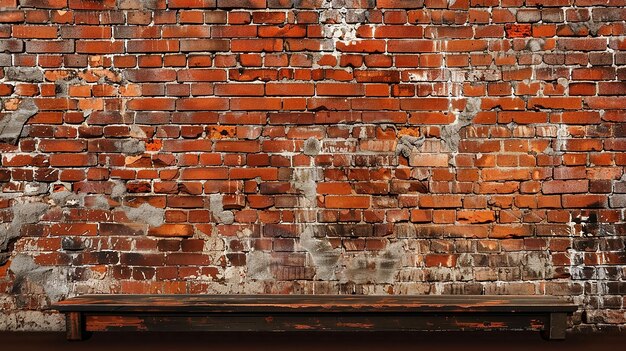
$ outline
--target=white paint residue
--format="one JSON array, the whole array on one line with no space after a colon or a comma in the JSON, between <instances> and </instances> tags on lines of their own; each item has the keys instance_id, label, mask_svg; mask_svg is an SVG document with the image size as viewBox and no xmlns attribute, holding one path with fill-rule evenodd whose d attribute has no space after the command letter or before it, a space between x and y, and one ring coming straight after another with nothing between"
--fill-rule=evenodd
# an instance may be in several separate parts
<instances>
[{"instance_id":1,"label":"white paint residue","mask_svg":"<svg viewBox=\"0 0 626 351\"><path fill-rule=\"evenodd\" d=\"M324 23L323 28L323 33L325 38L332 39L333 43L333 50L332 55L338 59L340 58L341 54L337 49L337 43L342 42L348 45L354 45L358 42L357 33L357 29L362 25L359 23L347 23L346 19L348 11L345 7L338 9L332 9L332 3L330 1L323 3L323 9L320 13L320 22ZM366 10L358 10L362 14Z\"/></svg>"}]
</instances>

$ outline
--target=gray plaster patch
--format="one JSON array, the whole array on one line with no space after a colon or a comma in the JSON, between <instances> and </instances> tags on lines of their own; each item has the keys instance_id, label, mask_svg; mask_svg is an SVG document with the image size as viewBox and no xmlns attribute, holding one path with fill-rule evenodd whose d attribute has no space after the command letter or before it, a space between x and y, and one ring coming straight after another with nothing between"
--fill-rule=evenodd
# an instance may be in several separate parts
<instances>
[{"instance_id":1,"label":"gray plaster patch","mask_svg":"<svg viewBox=\"0 0 626 351\"><path fill-rule=\"evenodd\" d=\"M352 282L358 284L374 283L378 284L385 283L393 283L401 265L401 259L405 253L402 242L396 242L389 245L386 250L377 255L373 255L370 253L361 253L356 257L347 261L346 267L341 273L340 277L340 282Z\"/></svg>"},{"instance_id":2,"label":"gray plaster patch","mask_svg":"<svg viewBox=\"0 0 626 351\"><path fill-rule=\"evenodd\" d=\"M145 146L145 142L140 140L134 139L126 139L122 140L116 140L114 143L115 148L121 152L125 154L131 155L135 155L142 154L146 150Z\"/></svg>"},{"instance_id":3,"label":"gray plaster patch","mask_svg":"<svg viewBox=\"0 0 626 351\"><path fill-rule=\"evenodd\" d=\"M44 74L40 69L32 67L7 67L5 70L5 77L6 81L36 82L43 82L44 78Z\"/></svg>"},{"instance_id":4,"label":"gray plaster patch","mask_svg":"<svg viewBox=\"0 0 626 351\"><path fill-rule=\"evenodd\" d=\"M12 59L10 54L0 54L0 67L4 67L11 66L12 64Z\"/></svg>"},{"instance_id":5,"label":"gray plaster patch","mask_svg":"<svg viewBox=\"0 0 626 351\"><path fill-rule=\"evenodd\" d=\"M524 264L527 274L531 276L527 278L551 278L552 272L553 274L553 269L550 258L548 254L543 252L528 252L525 256Z\"/></svg>"},{"instance_id":6,"label":"gray plaster patch","mask_svg":"<svg viewBox=\"0 0 626 351\"><path fill-rule=\"evenodd\" d=\"M210 194L210 209L214 217L219 223L228 224L232 224L234 221L234 215L232 211L225 211L223 207L223 194Z\"/></svg>"},{"instance_id":7,"label":"gray plaster patch","mask_svg":"<svg viewBox=\"0 0 626 351\"><path fill-rule=\"evenodd\" d=\"M26 291L30 294L34 291L38 290L46 296L50 303L56 302L64 298L69 293L69 283L67 277L67 268L63 268L54 266L40 266L35 263L32 257L24 254L18 254L11 260L11 264L9 270L15 275L12 292L18 300L23 288L27 287Z\"/></svg>"},{"instance_id":8,"label":"gray plaster patch","mask_svg":"<svg viewBox=\"0 0 626 351\"><path fill-rule=\"evenodd\" d=\"M454 123L444 126L441 130L441 137L448 147L453 153L458 153L458 147L461 139L460 132L463 128L471 124L472 121L475 116L481 109L481 99L473 97L468 99L464 110L457 114L457 117Z\"/></svg>"},{"instance_id":9,"label":"gray plaster patch","mask_svg":"<svg viewBox=\"0 0 626 351\"><path fill-rule=\"evenodd\" d=\"M101 195L94 197L94 199L91 207L95 209L98 209L107 210L111 208L111 206L109 202L105 196Z\"/></svg>"},{"instance_id":10,"label":"gray plaster patch","mask_svg":"<svg viewBox=\"0 0 626 351\"><path fill-rule=\"evenodd\" d=\"M357 23L359 16L363 21L367 20L367 16L366 12L361 12L360 16L354 11L350 11L344 7L333 9L330 2L325 2L324 5L329 7L324 8L320 13L320 23L323 23L323 31L324 37L332 41L332 47L329 48L321 46L319 50L327 50L330 48L333 52L334 56L339 57L341 54L337 48L338 42L350 43L358 39L357 36L357 30L361 25L363 23Z\"/></svg>"},{"instance_id":11,"label":"gray plaster patch","mask_svg":"<svg viewBox=\"0 0 626 351\"><path fill-rule=\"evenodd\" d=\"M165 210L163 209L154 207L147 203L144 203L138 207L134 208L123 206L122 209L126 214L127 218L132 221L137 222L145 223L156 228L164 223L164 216Z\"/></svg>"},{"instance_id":12,"label":"gray plaster patch","mask_svg":"<svg viewBox=\"0 0 626 351\"><path fill-rule=\"evenodd\" d=\"M22 225L37 223L42 215L48 210L49 205L39 202L23 203L25 202L17 202L11 208L13 218L10 223L4 223L0 224L0 252L6 250L9 244L10 240L19 236Z\"/></svg>"},{"instance_id":13,"label":"gray plaster patch","mask_svg":"<svg viewBox=\"0 0 626 351\"><path fill-rule=\"evenodd\" d=\"M38 112L38 108L32 99L23 99L17 110L10 114L3 117L0 121L0 142L9 143L15 145L17 142L22 132L23 127L30 117L34 115Z\"/></svg>"},{"instance_id":14,"label":"gray plaster patch","mask_svg":"<svg viewBox=\"0 0 626 351\"><path fill-rule=\"evenodd\" d=\"M119 199L123 197L126 193L126 185L122 182L118 180L117 179L111 193L111 197L115 199Z\"/></svg>"},{"instance_id":15,"label":"gray plaster patch","mask_svg":"<svg viewBox=\"0 0 626 351\"><path fill-rule=\"evenodd\" d=\"M159 4L158 0L140 0L139 2L131 0L120 0L118 3L119 8L122 9L126 10L135 9L133 10L142 9L158 9Z\"/></svg>"},{"instance_id":16,"label":"gray plaster patch","mask_svg":"<svg viewBox=\"0 0 626 351\"><path fill-rule=\"evenodd\" d=\"M400 238L416 238L417 236L417 231L415 225L412 223L398 223L395 227L397 237Z\"/></svg>"},{"instance_id":17,"label":"gray plaster patch","mask_svg":"<svg viewBox=\"0 0 626 351\"><path fill-rule=\"evenodd\" d=\"M78 194L68 191L62 191L58 192L55 192L50 195L50 200L52 200L53 204L62 207L73 207L84 206L84 194Z\"/></svg>"},{"instance_id":18,"label":"gray plaster patch","mask_svg":"<svg viewBox=\"0 0 626 351\"><path fill-rule=\"evenodd\" d=\"M44 183L36 182L28 182L30 183L26 183L24 190L24 195L29 196L46 194L49 190L48 184Z\"/></svg>"},{"instance_id":19,"label":"gray plaster patch","mask_svg":"<svg viewBox=\"0 0 626 351\"><path fill-rule=\"evenodd\" d=\"M545 43L546 42L542 39L530 39L527 43L526 47L528 50L533 52L542 51Z\"/></svg>"},{"instance_id":20,"label":"gray plaster patch","mask_svg":"<svg viewBox=\"0 0 626 351\"><path fill-rule=\"evenodd\" d=\"M246 262L247 268L247 277L251 279L262 280L267 280L273 278L271 271L271 256L269 253L260 251L252 251L247 254Z\"/></svg>"},{"instance_id":21,"label":"gray plaster patch","mask_svg":"<svg viewBox=\"0 0 626 351\"><path fill-rule=\"evenodd\" d=\"M306 140L304 144L303 151L305 155L311 156L315 156L319 154L321 149L321 143L318 139L311 137Z\"/></svg>"},{"instance_id":22,"label":"gray plaster patch","mask_svg":"<svg viewBox=\"0 0 626 351\"><path fill-rule=\"evenodd\" d=\"M130 136L136 138L142 139L143 138L148 138L145 132L142 128L137 125L133 124L130 128ZM145 144L144 146L144 152L145 150Z\"/></svg>"},{"instance_id":23,"label":"gray plaster patch","mask_svg":"<svg viewBox=\"0 0 626 351\"><path fill-rule=\"evenodd\" d=\"M292 184L295 189L301 192L304 196L303 200L304 202L302 205L307 208L312 208L316 207L317 184L316 182L318 178L318 172L317 168L309 167L298 167L293 169L293 179Z\"/></svg>"},{"instance_id":24,"label":"gray plaster patch","mask_svg":"<svg viewBox=\"0 0 626 351\"><path fill-rule=\"evenodd\" d=\"M334 249L328 241L323 239L316 239L314 233L315 229L311 226L306 226L302 232L300 239L300 244L310 255L315 266L316 272L315 279L322 280L334 280L338 269L338 264L341 254L340 249Z\"/></svg>"},{"instance_id":25,"label":"gray plaster patch","mask_svg":"<svg viewBox=\"0 0 626 351\"><path fill-rule=\"evenodd\" d=\"M400 139L396 147L396 154L404 156L408 159L414 151L420 148L424 144L425 140L425 136L417 137L407 135L403 135Z\"/></svg>"}]
</instances>

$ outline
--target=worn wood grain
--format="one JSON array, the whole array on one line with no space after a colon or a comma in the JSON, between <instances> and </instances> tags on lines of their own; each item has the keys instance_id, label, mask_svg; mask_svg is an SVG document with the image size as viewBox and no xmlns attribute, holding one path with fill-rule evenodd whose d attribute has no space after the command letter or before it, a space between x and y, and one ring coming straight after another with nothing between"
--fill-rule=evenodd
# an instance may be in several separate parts
<instances>
[{"instance_id":1,"label":"worn wood grain","mask_svg":"<svg viewBox=\"0 0 626 351\"><path fill-rule=\"evenodd\" d=\"M567 314L575 311L577 306L557 297L545 296L368 296L356 295L84 295L59 302L54 307L68 316L68 339L81 339L87 332L98 331L297 331L301 330L324 331L429 331L452 330L537 330L550 339L564 339L567 325Z\"/></svg>"},{"instance_id":2,"label":"worn wood grain","mask_svg":"<svg viewBox=\"0 0 626 351\"><path fill-rule=\"evenodd\" d=\"M565 300L550 296L459 296L455 295L385 296L341 295L85 295L59 302L53 307L61 311L96 311L163 312L171 311L180 312L226 312L291 311L328 312L410 312L521 312L525 311L544 312L573 312L578 308Z\"/></svg>"}]
</instances>

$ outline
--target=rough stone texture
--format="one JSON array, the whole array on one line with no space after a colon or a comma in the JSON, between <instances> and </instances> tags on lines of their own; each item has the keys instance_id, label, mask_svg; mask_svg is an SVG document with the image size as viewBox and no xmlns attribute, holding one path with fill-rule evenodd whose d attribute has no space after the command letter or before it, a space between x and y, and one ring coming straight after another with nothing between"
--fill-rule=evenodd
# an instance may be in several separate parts
<instances>
[{"instance_id":1,"label":"rough stone texture","mask_svg":"<svg viewBox=\"0 0 626 351\"><path fill-rule=\"evenodd\" d=\"M582 308L569 320L574 331L626 329L625 296L626 118L626 42L624 1L490 1L339 0L325 1L161 1L157 0L73 1L1 1L0 68L0 330L61 330L64 318L46 309L52 301L84 293L148 293L465 294L547 294L571 297Z\"/></svg>"}]
</instances>

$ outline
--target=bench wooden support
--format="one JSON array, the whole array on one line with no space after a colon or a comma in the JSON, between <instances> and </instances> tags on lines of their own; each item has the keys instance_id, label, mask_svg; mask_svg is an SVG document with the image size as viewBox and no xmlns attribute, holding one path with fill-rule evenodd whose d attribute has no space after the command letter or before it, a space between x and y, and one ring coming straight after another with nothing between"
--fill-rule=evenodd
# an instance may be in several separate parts
<instances>
[{"instance_id":1,"label":"bench wooden support","mask_svg":"<svg viewBox=\"0 0 626 351\"><path fill-rule=\"evenodd\" d=\"M111 331L317 331L442 331L465 330L538 330L547 339L564 339L567 326L567 315L576 310L576 306L554 297L542 296L397 296L305 295L85 295L60 302L53 307L67 315L67 340L84 340L90 332Z\"/></svg>"},{"instance_id":2,"label":"bench wooden support","mask_svg":"<svg viewBox=\"0 0 626 351\"><path fill-rule=\"evenodd\" d=\"M83 340L84 338L83 334L85 333L84 329L83 317L83 313L79 312L66 312L66 331L67 335L66 336L68 340Z\"/></svg>"}]
</instances>

